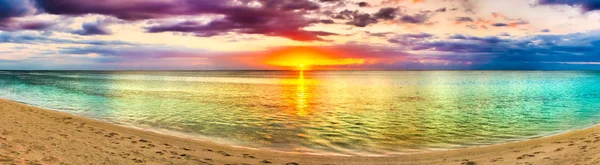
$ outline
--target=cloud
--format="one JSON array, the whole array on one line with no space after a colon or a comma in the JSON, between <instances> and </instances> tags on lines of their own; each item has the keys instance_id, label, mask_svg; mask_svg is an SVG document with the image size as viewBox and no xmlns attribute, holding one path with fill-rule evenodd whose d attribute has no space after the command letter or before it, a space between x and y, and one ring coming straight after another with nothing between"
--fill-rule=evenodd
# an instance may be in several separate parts
<instances>
[{"instance_id":1,"label":"cloud","mask_svg":"<svg viewBox=\"0 0 600 165\"><path fill-rule=\"evenodd\" d=\"M321 36L337 35L338 34L321 31L311 31L303 30L302 27L312 23L303 20L291 21L284 18L265 20L258 18L253 18L242 15L225 18L226 19L215 21L207 23L192 21L188 21L177 23L170 25L163 25L151 26L146 29L151 33L168 32L170 31L175 32L189 32L202 37L210 37L231 32L247 34L262 34L268 36L278 36L300 41L326 41ZM329 21L325 21L326 24Z\"/></svg>"},{"instance_id":2,"label":"cloud","mask_svg":"<svg viewBox=\"0 0 600 165\"><path fill-rule=\"evenodd\" d=\"M31 1L25 0L0 0L0 22L2 22L15 17L20 17L33 14L37 11L30 2Z\"/></svg>"},{"instance_id":3,"label":"cloud","mask_svg":"<svg viewBox=\"0 0 600 165\"><path fill-rule=\"evenodd\" d=\"M572 64L581 63L597 62L600 61L600 31L592 31L584 33L574 33L562 35L537 35L525 37L503 39L495 36L481 37L471 36L458 34L450 36L446 39L441 39L433 40L430 38L403 38L395 37L389 42L397 44L401 50L408 51L433 51L440 56L439 60L453 60L450 58L443 58L444 54L450 54L455 56L468 56L471 62L483 64L479 67L492 67L498 69L516 67L513 69L523 69L524 64L530 64L546 62L550 61L563 63L568 62ZM504 65L511 64L511 66Z\"/></svg>"},{"instance_id":4,"label":"cloud","mask_svg":"<svg viewBox=\"0 0 600 165\"><path fill-rule=\"evenodd\" d=\"M0 24L0 30L9 31L31 30L43 30L48 29L53 26L55 25L55 23L46 21L23 21L11 20L13 21L8 21Z\"/></svg>"},{"instance_id":5,"label":"cloud","mask_svg":"<svg viewBox=\"0 0 600 165\"><path fill-rule=\"evenodd\" d=\"M417 13L419 14L409 15L405 15L401 17L400 17L399 21L405 23L418 24L422 24L427 22L430 16L431 15L429 15L425 13Z\"/></svg>"},{"instance_id":6,"label":"cloud","mask_svg":"<svg viewBox=\"0 0 600 165\"><path fill-rule=\"evenodd\" d=\"M223 19L215 19L207 23L191 21L190 20L173 24L161 24L148 27L147 31L152 33L165 32L189 32L201 37L207 37L229 33L259 34L282 37L300 41L326 41L321 37L335 34L321 31L308 31L303 28L320 21L316 20L311 20L303 16L308 12L319 9L319 4L309 0L257 0L261 5L257 7L251 5L253 1L237 1L225 0L221 1L207 0L132 0L125 2L118 0L88 1L71 0L37 0L38 5L47 13L65 15L99 14L111 16L121 19L130 21L163 18L186 15L199 15L214 14L223 15ZM86 24L81 34L106 34L107 31L97 24Z\"/></svg>"},{"instance_id":7,"label":"cloud","mask_svg":"<svg viewBox=\"0 0 600 165\"><path fill-rule=\"evenodd\" d=\"M388 42L398 44L402 46L405 46L416 45L423 42L428 42L426 41L434 37L433 35L425 33L417 33L415 34L403 34L397 35L389 39L388 38Z\"/></svg>"},{"instance_id":8,"label":"cloud","mask_svg":"<svg viewBox=\"0 0 600 165\"><path fill-rule=\"evenodd\" d=\"M456 17L455 20L457 23L469 22L473 22L474 20L472 18L468 17Z\"/></svg>"},{"instance_id":9,"label":"cloud","mask_svg":"<svg viewBox=\"0 0 600 165\"><path fill-rule=\"evenodd\" d=\"M596 10L600 10L600 1L598 0L539 0L536 2L540 5L566 5L574 7L581 7L582 11L584 12L588 12Z\"/></svg>"},{"instance_id":10,"label":"cloud","mask_svg":"<svg viewBox=\"0 0 600 165\"><path fill-rule=\"evenodd\" d=\"M318 0L321 2L331 3L334 2L341 2L345 0Z\"/></svg>"},{"instance_id":11,"label":"cloud","mask_svg":"<svg viewBox=\"0 0 600 165\"><path fill-rule=\"evenodd\" d=\"M82 30L73 32L76 34L85 35L109 35L111 34L110 30L106 29L107 28L103 26L105 25L93 23L86 23L82 25Z\"/></svg>"},{"instance_id":12,"label":"cloud","mask_svg":"<svg viewBox=\"0 0 600 165\"><path fill-rule=\"evenodd\" d=\"M82 28L81 30L77 30L72 32L73 34L86 35L110 35L113 33L106 27L109 23L110 24L120 21L113 19L108 18L104 19L99 19L94 22L90 22L82 24Z\"/></svg>"},{"instance_id":13,"label":"cloud","mask_svg":"<svg viewBox=\"0 0 600 165\"><path fill-rule=\"evenodd\" d=\"M103 45L90 45L92 46L78 47L67 47L60 50L60 54L79 55L88 55L93 54L98 55L93 59L97 62L132 62L140 60L158 59L181 58L200 58L202 54L207 54L207 51L200 50L196 49L184 49L180 48L176 49L168 47L160 46L152 46L148 45L142 46L125 46L116 48L114 47Z\"/></svg>"},{"instance_id":14,"label":"cloud","mask_svg":"<svg viewBox=\"0 0 600 165\"><path fill-rule=\"evenodd\" d=\"M45 29L53 25L53 23L42 21L22 21L13 19L16 18L33 15L37 12L37 10L32 3L28 0L0 0L0 30L12 31L21 30L38 30Z\"/></svg>"},{"instance_id":15,"label":"cloud","mask_svg":"<svg viewBox=\"0 0 600 165\"><path fill-rule=\"evenodd\" d=\"M366 2L360 2L356 4L360 7L366 7L370 5Z\"/></svg>"},{"instance_id":16,"label":"cloud","mask_svg":"<svg viewBox=\"0 0 600 165\"><path fill-rule=\"evenodd\" d=\"M10 32L0 32L0 43L6 43L29 44L34 44L32 45L39 44L43 45L46 44L72 44L95 45L104 45L119 46L136 45L136 44L120 41L112 40L114 41L96 40L90 40L70 39L66 39L56 38L51 36L38 33L32 33Z\"/></svg>"},{"instance_id":17,"label":"cloud","mask_svg":"<svg viewBox=\"0 0 600 165\"><path fill-rule=\"evenodd\" d=\"M353 11L347 10L343 10L338 14L333 16L334 19L350 20L346 22L346 24L360 27L365 27L371 24L379 23L378 22L378 20L370 14L366 13L362 13L357 10Z\"/></svg>"},{"instance_id":18,"label":"cloud","mask_svg":"<svg viewBox=\"0 0 600 165\"><path fill-rule=\"evenodd\" d=\"M493 25L491 26L500 27L509 26L509 24L503 23L495 23L490 25Z\"/></svg>"},{"instance_id":19,"label":"cloud","mask_svg":"<svg viewBox=\"0 0 600 165\"><path fill-rule=\"evenodd\" d=\"M347 24L359 27L365 27L371 24L375 24L382 20L392 20L396 18L400 13L399 8L387 7L386 8L382 8L375 13L371 14L365 13L363 13L357 10L351 11L346 9L341 11L337 14L336 14L331 17L335 19L350 20L345 23Z\"/></svg>"},{"instance_id":20,"label":"cloud","mask_svg":"<svg viewBox=\"0 0 600 165\"><path fill-rule=\"evenodd\" d=\"M399 9L397 8L387 7L389 8L382 8L376 13L372 15L377 19L390 20L395 19L399 12Z\"/></svg>"},{"instance_id":21,"label":"cloud","mask_svg":"<svg viewBox=\"0 0 600 165\"><path fill-rule=\"evenodd\" d=\"M171 16L184 15L193 15L198 14L211 13L210 8L216 8L215 13L223 5L221 1L199 0L195 1L179 0L130 0L126 2L119 0L87 1L73 0L36 0L36 4L45 12L52 14L63 15L74 15L97 14L114 16L121 19L128 20L139 20L157 18L163 18ZM204 7L200 5L204 3Z\"/></svg>"},{"instance_id":22,"label":"cloud","mask_svg":"<svg viewBox=\"0 0 600 165\"><path fill-rule=\"evenodd\" d=\"M588 66L600 62L600 31L591 31L590 32L561 35L538 35L523 37L474 36L459 34L442 37L426 33L413 33L400 35L373 33L374 36L384 37L389 36L389 42L395 44L390 46L349 43L339 45L311 47L317 49L336 50L336 58L364 59L364 64L337 66L333 69L503 69L577 69L578 64ZM256 61L263 58L266 53L263 51L224 53L213 52L205 50L157 45L143 45L114 41L110 41L59 39L31 32L26 33L8 32L1 32L0 37L0 42L33 45L62 44L55 53L61 55L51 57L67 61L80 60L89 63L90 67L97 66L112 66L121 69L279 69ZM161 64L171 62L178 65ZM36 59L45 56L39 54Z\"/></svg>"}]
</instances>

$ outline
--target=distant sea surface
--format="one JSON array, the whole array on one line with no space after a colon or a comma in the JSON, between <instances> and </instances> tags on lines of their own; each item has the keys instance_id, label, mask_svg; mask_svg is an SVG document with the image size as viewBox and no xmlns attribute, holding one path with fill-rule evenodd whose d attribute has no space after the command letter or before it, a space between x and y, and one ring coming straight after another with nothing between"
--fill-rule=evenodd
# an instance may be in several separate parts
<instances>
[{"instance_id":1,"label":"distant sea surface","mask_svg":"<svg viewBox=\"0 0 600 165\"><path fill-rule=\"evenodd\" d=\"M294 152L352 154L374 154L405 153L438 149L447 149L500 143L553 134L592 126L600 122L600 72L574 71L570 72L516 71L254 71L86 71L79 72L60 71L0 71L0 97L23 102L37 106L134 127L170 132L205 140L210 140L238 146Z\"/></svg>"}]
</instances>

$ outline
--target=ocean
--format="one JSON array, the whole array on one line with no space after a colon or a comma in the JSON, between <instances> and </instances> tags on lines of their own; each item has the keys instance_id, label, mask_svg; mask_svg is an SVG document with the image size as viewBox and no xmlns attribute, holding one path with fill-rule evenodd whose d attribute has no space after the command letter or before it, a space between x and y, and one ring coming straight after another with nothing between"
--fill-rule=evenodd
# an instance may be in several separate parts
<instances>
[{"instance_id":1,"label":"ocean","mask_svg":"<svg viewBox=\"0 0 600 165\"><path fill-rule=\"evenodd\" d=\"M600 72L586 71L0 71L0 97L33 105L122 125L238 146L293 152L324 154L362 154L383 155L393 153L407 153L495 144L554 134L592 126L600 122Z\"/></svg>"}]
</instances>

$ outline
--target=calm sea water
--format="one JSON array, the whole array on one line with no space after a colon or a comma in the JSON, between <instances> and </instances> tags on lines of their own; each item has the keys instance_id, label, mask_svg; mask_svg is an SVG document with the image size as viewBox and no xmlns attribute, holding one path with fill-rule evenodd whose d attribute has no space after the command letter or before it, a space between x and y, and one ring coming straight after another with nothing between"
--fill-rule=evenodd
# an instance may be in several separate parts
<instances>
[{"instance_id":1,"label":"calm sea water","mask_svg":"<svg viewBox=\"0 0 600 165\"><path fill-rule=\"evenodd\" d=\"M592 126L600 121L600 72L453 71L402 72L398 71L231 71L163 72L38 72L0 71L0 97L97 119L139 127L176 132L199 138L219 141L224 143L257 148L265 148L297 152L323 152L349 154L364 153L379 154L418 151L500 143Z\"/></svg>"}]
</instances>

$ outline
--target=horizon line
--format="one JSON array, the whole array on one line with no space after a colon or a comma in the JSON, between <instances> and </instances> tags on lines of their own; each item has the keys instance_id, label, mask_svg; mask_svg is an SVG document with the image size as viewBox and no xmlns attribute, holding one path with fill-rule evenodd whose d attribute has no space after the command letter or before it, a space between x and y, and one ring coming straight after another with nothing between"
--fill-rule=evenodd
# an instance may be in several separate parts
<instances>
[{"instance_id":1,"label":"horizon line","mask_svg":"<svg viewBox=\"0 0 600 165\"><path fill-rule=\"evenodd\" d=\"M171 69L173 70L165 69L167 70L159 69L72 69L74 70L68 69L29 69L0 69L0 71L181 71L185 72L202 71L305 71L309 72L314 71L600 71L600 69L367 69L363 70L361 69L339 70L272 70L250 69L217 69L195 70L187 70Z\"/></svg>"}]
</instances>

